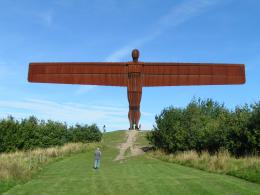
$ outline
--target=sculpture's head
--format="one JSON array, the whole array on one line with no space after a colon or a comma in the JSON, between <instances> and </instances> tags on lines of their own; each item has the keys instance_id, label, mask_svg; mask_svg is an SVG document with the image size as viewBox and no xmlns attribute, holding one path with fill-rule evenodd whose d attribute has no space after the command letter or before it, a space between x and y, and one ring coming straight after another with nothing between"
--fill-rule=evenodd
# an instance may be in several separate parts
<instances>
[{"instance_id":1,"label":"sculpture's head","mask_svg":"<svg viewBox=\"0 0 260 195\"><path fill-rule=\"evenodd\" d=\"M135 49L133 51L132 49L132 54L133 62L138 62L139 54L139 50Z\"/></svg>"}]
</instances>

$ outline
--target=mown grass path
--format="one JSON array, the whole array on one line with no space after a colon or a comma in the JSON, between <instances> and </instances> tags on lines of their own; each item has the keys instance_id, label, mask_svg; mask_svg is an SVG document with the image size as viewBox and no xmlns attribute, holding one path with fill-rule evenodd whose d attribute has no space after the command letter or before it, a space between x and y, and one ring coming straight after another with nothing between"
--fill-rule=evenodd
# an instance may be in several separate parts
<instances>
[{"instance_id":1,"label":"mown grass path","mask_svg":"<svg viewBox=\"0 0 260 195\"><path fill-rule=\"evenodd\" d=\"M50 164L47 166L30 181L22 185L17 185L5 194L84 194L164 194L260 194L260 185L248 182L244 180L229 176L209 173L191 168L165 162L155 159L150 158L145 155L128 158L122 161L113 161L118 151L115 147L125 139L124 132L120 131L111 133L105 135L102 161L100 170L95 170L92 168L93 162L93 153L84 153L71 156Z\"/></svg>"}]
</instances>

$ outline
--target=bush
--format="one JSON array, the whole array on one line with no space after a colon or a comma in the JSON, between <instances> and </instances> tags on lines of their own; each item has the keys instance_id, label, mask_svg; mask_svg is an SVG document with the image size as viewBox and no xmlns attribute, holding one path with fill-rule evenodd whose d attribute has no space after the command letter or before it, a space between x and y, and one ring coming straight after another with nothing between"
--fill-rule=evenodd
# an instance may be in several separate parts
<instances>
[{"instance_id":1,"label":"bush","mask_svg":"<svg viewBox=\"0 0 260 195\"><path fill-rule=\"evenodd\" d=\"M32 116L27 119L23 119L19 121L10 116L8 118L0 120L0 152L8 152L18 150L27 150L40 147L42 148L46 148L54 146L60 146L66 143L71 142L96 142L101 140L102 134L96 125L92 125L90 126L86 125L82 126L77 124L76 126L67 127L65 123L56 122L51 120L46 121L42 120L41 121L36 118Z\"/></svg>"},{"instance_id":2,"label":"bush","mask_svg":"<svg viewBox=\"0 0 260 195\"><path fill-rule=\"evenodd\" d=\"M205 100L197 99L193 99L186 108L178 108L170 107L165 109L157 116L155 118L156 125L152 131L147 136L149 141L157 148L162 149L167 152L174 153L178 151L196 150L197 152L206 151L210 152L212 154L224 149L237 156L254 154L258 154L260 149L260 103L257 103L250 106L246 105L241 107L238 107L233 111L228 110L224 105L209 99Z\"/></svg>"},{"instance_id":3,"label":"bush","mask_svg":"<svg viewBox=\"0 0 260 195\"><path fill-rule=\"evenodd\" d=\"M93 142L93 141L97 142L101 141L102 135L102 134L98 128L95 124L90 126L86 125L85 126L81 126L77 124L76 126L71 128L70 130L72 134L72 141L75 142Z\"/></svg>"}]
</instances>

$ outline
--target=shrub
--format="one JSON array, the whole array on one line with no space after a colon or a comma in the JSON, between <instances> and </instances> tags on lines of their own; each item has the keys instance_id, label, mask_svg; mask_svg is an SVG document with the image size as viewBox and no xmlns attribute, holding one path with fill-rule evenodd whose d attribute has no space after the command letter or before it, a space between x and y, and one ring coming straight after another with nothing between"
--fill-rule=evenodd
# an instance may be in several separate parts
<instances>
[{"instance_id":1,"label":"shrub","mask_svg":"<svg viewBox=\"0 0 260 195\"><path fill-rule=\"evenodd\" d=\"M155 118L156 125L153 131L150 132L147 137L151 144L156 148L162 149L167 152L174 153L178 151L196 150L197 152L206 151L212 154L222 150L227 150L234 155L238 156L245 155L255 154L259 153L260 147L260 103L257 103L250 106L246 105L241 107L238 107L233 111L228 110L224 105L209 99L205 100L197 99L193 99L187 106L186 108L181 108L169 107L165 109L158 115Z\"/></svg>"},{"instance_id":2,"label":"shrub","mask_svg":"<svg viewBox=\"0 0 260 195\"><path fill-rule=\"evenodd\" d=\"M97 142L101 140L102 134L96 125L92 125L90 126L86 125L82 126L77 124L76 126L67 127L66 123L62 123L50 120L46 121L42 120L41 121L36 118L32 116L27 119L23 119L19 121L10 116L8 118L0 120L0 152L9 152L19 150L27 150L40 147L41 148L46 148L54 146L60 146L66 143L71 142Z\"/></svg>"},{"instance_id":3,"label":"shrub","mask_svg":"<svg viewBox=\"0 0 260 195\"><path fill-rule=\"evenodd\" d=\"M86 125L85 126L81 126L77 124L76 126L71 128L70 130L72 134L72 141L75 142L93 142L93 141L97 142L101 141L102 135L101 131L98 128L95 124L90 126Z\"/></svg>"}]
</instances>

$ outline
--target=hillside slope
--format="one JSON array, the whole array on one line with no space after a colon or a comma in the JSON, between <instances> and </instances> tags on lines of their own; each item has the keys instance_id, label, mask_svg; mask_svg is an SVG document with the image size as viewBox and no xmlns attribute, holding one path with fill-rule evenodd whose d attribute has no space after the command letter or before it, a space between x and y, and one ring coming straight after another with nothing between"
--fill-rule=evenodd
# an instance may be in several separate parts
<instances>
[{"instance_id":1,"label":"hillside slope","mask_svg":"<svg viewBox=\"0 0 260 195\"><path fill-rule=\"evenodd\" d=\"M187 167L165 162L151 158L147 155L131 156L131 148L125 150L124 158L120 158L120 160L115 160L119 152L119 148L121 144L127 141L126 131L118 131L104 134L101 168L98 170L93 169L93 153L91 152L74 155L48 165L31 180L23 185L18 185L4 194L97 194L187 194L259 194L260 190L260 185L248 182L244 180L229 176L210 173ZM137 133L137 142L134 146L146 144L140 133Z\"/></svg>"}]
</instances>

